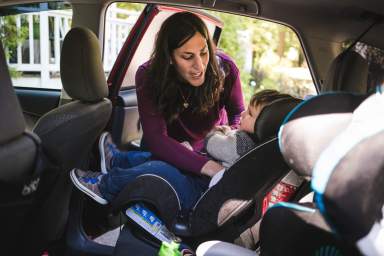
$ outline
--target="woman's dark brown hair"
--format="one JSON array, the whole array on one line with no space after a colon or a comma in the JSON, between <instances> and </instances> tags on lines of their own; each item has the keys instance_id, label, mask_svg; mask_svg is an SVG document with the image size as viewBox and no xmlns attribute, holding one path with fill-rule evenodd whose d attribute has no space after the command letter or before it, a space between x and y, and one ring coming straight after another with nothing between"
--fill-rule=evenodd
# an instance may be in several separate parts
<instances>
[{"instance_id":1,"label":"woman's dark brown hair","mask_svg":"<svg viewBox=\"0 0 384 256\"><path fill-rule=\"evenodd\" d=\"M224 78L220 71L219 67L208 30L205 24L197 15L187 12L180 12L169 17L162 25L157 35L154 51L151 56L148 77L150 85L151 83L154 100L158 110L162 113L166 121L170 122L177 118L184 109L183 105L184 101L183 97L188 100L189 106L194 113L205 113L218 102L220 94L220 86ZM196 87L189 85L180 79L175 68L171 64L172 55L174 50L180 47L193 37L198 32L206 39L209 53L209 62L207 66L204 83L200 86Z\"/></svg>"}]
</instances>

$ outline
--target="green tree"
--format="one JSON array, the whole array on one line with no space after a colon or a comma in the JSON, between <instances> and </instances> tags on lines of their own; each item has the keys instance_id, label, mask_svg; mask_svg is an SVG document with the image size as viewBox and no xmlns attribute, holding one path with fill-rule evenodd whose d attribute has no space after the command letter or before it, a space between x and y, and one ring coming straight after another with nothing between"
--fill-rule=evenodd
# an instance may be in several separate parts
<instances>
[{"instance_id":1,"label":"green tree","mask_svg":"<svg viewBox=\"0 0 384 256\"><path fill-rule=\"evenodd\" d=\"M4 46L5 52L7 59L17 56L17 46L27 39L28 35L28 31L27 27L23 27L17 28L16 23L17 15L11 15L7 16L0 17L0 38ZM11 77L20 77L21 73L12 68L10 68Z\"/></svg>"}]
</instances>

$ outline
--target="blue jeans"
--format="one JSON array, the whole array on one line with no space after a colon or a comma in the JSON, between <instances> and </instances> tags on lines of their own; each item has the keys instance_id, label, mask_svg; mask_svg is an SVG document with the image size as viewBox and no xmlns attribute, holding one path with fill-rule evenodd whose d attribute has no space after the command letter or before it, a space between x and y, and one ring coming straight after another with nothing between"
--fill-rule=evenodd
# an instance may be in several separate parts
<instances>
[{"instance_id":1,"label":"blue jeans","mask_svg":"<svg viewBox=\"0 0 384 256\"><path fill-rule=\"evenodd\" d=\"M190 210L208 187L209 182L209 178L207 177L190 174L185 174L181 172L176 168L163 161L150 160L151 155L149 152L133 151L128 152L121 152L115 155L112 162L112 167L110 171L102 177L99 187L100 192L107 201L112 201L125 186L134 181L136 177L145 174L153 174L161 177L168 181L174 188L180 199L181 207L183 212Z\"/></svg>"}]
</instances>

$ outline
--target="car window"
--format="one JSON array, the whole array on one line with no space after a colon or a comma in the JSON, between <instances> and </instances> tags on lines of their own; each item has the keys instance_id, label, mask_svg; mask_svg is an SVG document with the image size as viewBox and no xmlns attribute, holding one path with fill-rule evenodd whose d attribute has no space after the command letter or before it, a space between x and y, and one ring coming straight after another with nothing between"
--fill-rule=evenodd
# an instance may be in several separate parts
<instances>
[{"instance_id":1,"label":"car window","mask_svg":"<svg viewBox=\"0 0 384 256\"><path fill-rule=\"evenodd\" d=\"M104 34L104 50L103 57L104 69L107 76L108 76L123 45L128 36L140 15L146 5L137 3L128 3L120 2L118 3L113 3L109 5L106 12L106 16Z\"/></svg>"},{"instance_id":2,"label":"car window","mask_svg":"<svg viewBox=\"0 0 384 256\"><path fill-rule=\"evenodd\" d=\"M223 26L218 44L218 47L231 56L237 64L240 70L245 102L248 102L251 95L258 90L267 89L276 89L300 98L317 93L299 41L297 36L292 29L282 25L266 21L224 13L203 11L223 23ZM125 75L122 87L134 85L134 81L135 73L139 65L148 60L152 51L156 33L164 20L172 14L173 12L165 7L155 17L139 45ZM211 34L215 30L210 29Z\"/></svg>"},{"instance_id":3,"label":"car window","mask_svg":"<svg viewBox=\"0 0 384 256\"><path fill-rule=\"evenodd\" d=\"M132 27L135 23L145 5L141 4L123 3L114 3L107 9L104 52L104 61L105 69L107 73L111 70L119 52L121 49ZM150 25L146 30L129 64L122 83L121 88L123 88L135 86L135 74L139 66L145 62L148 61L153 50L156 35L159 30L162 23L170 16L176 12L184 11L186 10L177 7L157 6L157 13L152 20ZM215 36L216 27L222 25L214 18L205 13L196 13L203 18L210 32L211 36ZM115 20L110 18L111 16L116 17L116 15L111 15L111 13L125 13L125 16L119 16L119 24L126 27L124 30L117 31L114 27ZM112 28L117 34L111 34Z\"/></svg>"},{"instance_id":4,"label":"car window","mask_svg":"<svg viewBox=\"0 0 384 256\"><path fill-rule=\"evenodd\" d=\"M212 14L222 20L224 24L218 47L231 56L235 61L240 70L242 84L245 102L249 102L251 95L255 92L265 89L275 89L292 95L299 98L303 98L307 96L316 94L316 90L311 75L300 43L296 34L293 30L286 26L268 21L255 19L231 14L216 12L212 12Z\"/></svg>"},{"instance_id":5,"label":"car window","mask_svg":"<svg viewBox=\"0 0 384 256\"><path fill-rule=\"evenodd\" d=\"M14 86L38 88L61 89L60 70L60 55L62 43L65 36L71 27L72 17L72 10L70 4L62 2L53 2L51 3L40 3L2 7L0 10L0 36L5 49L7 61Z\"/></svg>"}]
</instances>

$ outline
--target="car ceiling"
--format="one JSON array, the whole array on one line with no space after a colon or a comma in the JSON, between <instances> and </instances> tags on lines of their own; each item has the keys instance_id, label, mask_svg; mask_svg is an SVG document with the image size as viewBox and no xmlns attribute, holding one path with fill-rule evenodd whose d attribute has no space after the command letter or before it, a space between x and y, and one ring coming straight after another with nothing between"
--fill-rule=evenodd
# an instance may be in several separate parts
<instances>
[{"instance_id":1,"label":"car ceiling","mask_svg":"<svg viewBox=\"0 0 384 256\"><path fill-rule=\"evenodd\" d=\"M380 0L307 0L205 0L162 0L152 1L140 0L131 2L146 2L181 5L185 6L219 10L273 21L288 25L294 28L303 35L320 38L337 42L342 42L354 38L358 35L373 22L371 18L375 15L384 18L384 1ZM375 36L384 29L384 25L379 25L368 34L366 41L370 42L371 44L384 47L384 39ZM75 3L92 4L108 4L111 0L69 0L69 2ZM10 1L0 1L0 5L5 5L30 2L42 2L37 0L23 1L14 0Z\"/></svg>"},{"instance_id":2,"label":"car ceiling","mask_svg":"<svg viewBox=\"0 0 384 256\"><path fill-rule=\"evenodd\" d=\"M297 32L304 47L304 51L309 61L309 66L312 73L315 78L315 84L319 86L327 71L329 64L341 50L341 46L343 42L352 41L357 38L378 18L384 20L384 0L378 0L278 0L168 0L159 0L155 1L145 0L132 1L133 2L152 3L168 4L182 6L216 10L259 18L276 22L290 26ZM376 35L382 35L384 31L384 25L381 23L376 25L360 40L377 47L384 49L384 37ZM114 1L108 0L69 0L72 4L82 6L89 10L89 8L96 8L100 10L108 4ZM5 5L30 2L42 2L40 1L31 0L23 1L14 0L12 1L1 1L0 5Z\"/></svg>"}]
</instances>

